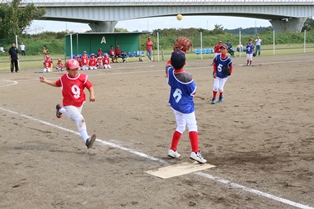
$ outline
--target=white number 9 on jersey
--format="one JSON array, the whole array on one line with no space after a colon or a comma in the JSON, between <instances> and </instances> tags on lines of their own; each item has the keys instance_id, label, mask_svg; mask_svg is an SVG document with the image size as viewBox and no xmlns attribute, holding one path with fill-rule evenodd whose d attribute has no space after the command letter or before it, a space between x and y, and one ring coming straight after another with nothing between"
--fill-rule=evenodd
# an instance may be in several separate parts
<instances>
[{"instance_id":1,"label":"white number 9 on jersey","mask_svg":"<svg viewBox=\"0 0 314 209\"><path fill-rule=\"evenodd\" d=\"M73 94L74 98L78 99L80 96L80 89L77 85L73 85L71 89Z\"/></svg>"}]
</instances>

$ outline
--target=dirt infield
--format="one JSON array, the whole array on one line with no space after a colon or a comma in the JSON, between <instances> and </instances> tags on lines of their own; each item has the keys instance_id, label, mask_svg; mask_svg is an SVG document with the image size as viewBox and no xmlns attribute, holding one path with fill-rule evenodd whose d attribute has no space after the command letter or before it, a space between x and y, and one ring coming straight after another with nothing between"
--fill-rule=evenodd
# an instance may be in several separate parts
<instances>
[{"instance_id":1,"label":"dirt infield","mask_svg":"<svg viewBox=\"0 0 314 209\"><path fill-rule=\"evenodd\" d=\"M205 159L216 167L199 172L166 179L162 179L148 174L144 171L189 161L190 147L187 131L183 135L177 150L182 154L181 159L168 159L167 154L175 124L174 116L168 104L169 89L164 71L165 62L121 63L114 63L111 70L86 71L90 80L94 83L96 103L87 102L84 106L83 111L87 124L89 134L96 133L98 139L93 148L87 150L83 141L77 133L75 123L64 117L60 119L55 118L55 105L61 102L61 90L38 82L38 70L23 70L19 73L0 72L0 122L0 208L20 209L51 208L138 208L143 209L192 208L203 209L250 208L254 209L303 208L314 208L314 63L313 54L283 56L255 57L253 67L244 66L245 58L234 58L234 72L225 84L225 98L224 103L210 104L213 81L211 74L211 60L196 60L187 62L186 70L192 74L197 86L195 101L200 140L200 148ZM53 72L45 75L49 79L57 79L62 73Z\"/></svg>"}]
</instances>

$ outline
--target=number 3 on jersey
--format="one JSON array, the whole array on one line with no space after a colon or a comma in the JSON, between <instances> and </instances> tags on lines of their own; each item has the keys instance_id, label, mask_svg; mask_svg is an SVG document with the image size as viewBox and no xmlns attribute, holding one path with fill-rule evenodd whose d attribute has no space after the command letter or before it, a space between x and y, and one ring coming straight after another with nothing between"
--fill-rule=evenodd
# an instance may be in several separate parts
<instances>
[{"instance_id":1,"label":"number 3 on jersey","mask_svg":"<svg viewBox=\"0 0 314 209\"><path fill-rule=\"evenodd\" d=\"M174 92L173 95L173 96L175 99L176 103L178 103L182 97L182 91L181 90L177 88Z\"/></svg>"},{"instance_id":2,"label":"number 3 on jersey","mask_svg":"<svg viewBox=\"0 0 314 209\"><path fill-rule=\"evenodd\" d=\"M80 96L80 89L77 85L73 85L71 89L73 94L74 98L78 99Z\"/></svg>"}]
</instances>

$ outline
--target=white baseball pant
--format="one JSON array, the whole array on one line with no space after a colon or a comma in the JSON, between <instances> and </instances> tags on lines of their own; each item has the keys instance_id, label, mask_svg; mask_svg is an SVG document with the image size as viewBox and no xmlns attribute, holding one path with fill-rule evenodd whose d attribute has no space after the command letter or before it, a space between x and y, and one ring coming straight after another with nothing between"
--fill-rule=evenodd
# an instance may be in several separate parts
<instances>
[{"instance_id":1,"label":"white baseball pant","mask_svg":"<svg viewBox=\"0 0 314 209\"><path fill-rule=\"evenodd\" d=\"M83 116L81 113L82 111L83 105L83 103L81 107L69 106L65 106L63 107L58 111L76 123L78 131L85 142L89 137L87 133L87 129L84 117Z\"/></svg>"},{"instance_id":2,"label":"white baseball pant","mask_svg":"<svg viewBox=\"0 0 314 209\"><path fill-rule=\"evenodd\" d=\"M214 80L213 89L213 91L218 92L216 91L223 92L223 89L226 82L228 78L229 77L223 78L216 77Z\"/></svg>"},{"instance_id":3,"label":"white baseball pant","mask_svg":"<svg viewBox=\"0 0 314 209\"><path fill-rule=\"evenodd\" d=\"M187 114L182 113L175 110L174 111L173 109L176 120L177 126L176 131L180 132L182 134L185 130L187 125L189 132L193 131L197 132L197 123L196 121L195 112L194 112Z\"/></svg>"}]
</instances>

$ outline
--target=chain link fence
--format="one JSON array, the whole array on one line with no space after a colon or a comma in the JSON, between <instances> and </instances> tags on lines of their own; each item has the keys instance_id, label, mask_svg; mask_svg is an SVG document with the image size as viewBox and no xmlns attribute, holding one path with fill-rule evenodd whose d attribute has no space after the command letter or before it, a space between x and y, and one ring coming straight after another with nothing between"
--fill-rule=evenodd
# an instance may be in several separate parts
<instances>
[{"instance_id":1,"label":"chain link fence","mask_svg":"<svg viewBox=\"0 0 314 209\"><path fill-rule=\"evenodd\" d=\"M186 54L191 56L195 59L203 59L212 58L214 55L214 47L221 39L224 44L229 40L233 47L235 57L247 56L242 50L237 51L237 46L241 43L245 47L250 37L253 41L253 44L256 45L255 42L258 36L262 39L261 50L261 54L267 56L283 54L289 54L312 53L314 52L314 38L311 34L307 35L307 32L297 33L290 35L284 33L276 34L274 30L271 35L264 36L263 35L241 35L241 30L238 35L229 35L224 34L212 35L201 32L198 34L190 34L186 33L181 35L188 38L192 41L193 45ZM161 33L151 34L155 45L153 53L155 61L163 61L169 59L172 52L173 43L174 43L177 37L162 37L165 35ZM146 50L144 44L142 44L142 50ZM145 41L143 37L142 43Z\"/></svg>"}]
</instances>

